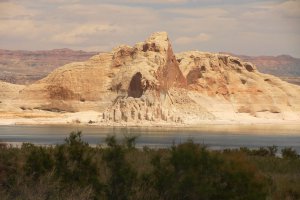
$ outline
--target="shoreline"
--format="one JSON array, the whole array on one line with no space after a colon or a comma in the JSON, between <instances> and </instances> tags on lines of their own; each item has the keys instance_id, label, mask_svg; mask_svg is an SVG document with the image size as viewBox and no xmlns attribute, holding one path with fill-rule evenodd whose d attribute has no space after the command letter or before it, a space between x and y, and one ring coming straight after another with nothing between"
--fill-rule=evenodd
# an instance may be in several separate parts
<instances>
[{"instance_id":1,"label":"shoreline","mask_svg":"<svg viewBox=\"0 0 300 200\"><path fill-rule=\"evenodd\" d=\"M129 124L123 123L124 124L113 123L107 124L103 123L99 124L87 124L79 123L81 124L67 123L14 123L6 124L0 122L0 127L59 127L64 127L72 129L83 129L83 134L85 129L120 129L124 128L133 129L142 129L140 130L155 129L165 131L164 134L170 131L175 130L182 129L182 131L201 131L214 134L215 133L245 135L243 134L260 135L300 135L300 124L295 122L275 123L270 122L268 123L227 123L216 121L216 123L187 124L174 124L162 123L142 124L138 125L133 123Z\"/></svg>"},{"instance_id":2,"label":"shoreline","mask_svg":"<svg viewBox=\"0 0 300 200\"><path fill-rule=\"evenodd\" d=\"M269 119L265 119L247 120L243 119L231 120L233 119L225 120L199 120L192 123L179 123L167 121L136 121L124 122L100 121L85 120L82 121L78 119L70 121L70 118L60 117L38 118L5 118L0 118L0 126L13 125L69 125L88 126L109 127L113 126L118 127L193 127L197 127L205 125L299 125L300 128L300 120L287 120Z\"/></svg>"},{"instance_id":3,"label":"shoreline","mask_svg":"<svg viewBox=\"0 0 300 200\"><path fill-rule=\"evenodd\" d=\"M296 135L300 135L300 120L298 119L291 120L275 119L258 118L246 116L242 116L234 118L228 119L203 120L195 119L181 123L179 123L168 121L138 121L120 122L104 121L101 117L101 113L94 111L85 111L87 112L67 113L63 113L43 112L37 113L33 112L19 113L0 113L0 127L7 126L59 126L83 128L115 128L119 128L154 129L165 129L199 130L209 132L237 133L242 134L245 132L250 132L254 134L257 132L261 134L275 134L286 133Z\"/></svg>"}]
</instances>

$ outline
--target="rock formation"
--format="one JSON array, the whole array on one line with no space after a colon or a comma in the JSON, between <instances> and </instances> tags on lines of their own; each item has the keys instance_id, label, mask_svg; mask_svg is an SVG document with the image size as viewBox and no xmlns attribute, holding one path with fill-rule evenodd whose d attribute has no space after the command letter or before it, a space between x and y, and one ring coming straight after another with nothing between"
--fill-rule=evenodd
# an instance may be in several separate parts
<instances>
[{"instance_id":1,"label":"rock formation","mask_svg":"<svg viewBox=\"0 0 300 200\"><path fill-rule=\"evenodd\" d=\"M32 104L39 109L50 110L76 111L93 110L103 112L103 120L123 121L146 120L167 120L178 121L178 118L172 114L172 105L169 93L169 89L175 87L186 87L186 80L180 70L167 35L166 33L156 33L143 43L138 43L134 47L124 46L117 47L110 53L104 53L94 56L85 62L71 63L55 70L45 78L29 86L21 92L21 97L33 102ZM35 104L40 101L40 105Z\"/></svg>"},{"instance_id":2,"label":"rock formation","mask_svg":"<svg viewBox=\"0 0 300 200\"><path fill-rule=\"evenodd\" d=\"M73 62L79 62L84 61L97 54L100 52L93 52L77 51L69 49L60 49L37 51L9 50L0 49L0 81L3 81L15 84L30 84L45 77L55 69L63 65ZM230 53L221 53L224 54L230 55L252 63L256 65L258 70L263 73L271 74L277 76L286 81L295 84L300 85L300 59L288 55L272 56L255 56L237 55Z\"/></svg>"},{"instance_id":3,"label":"rock formation","mask_svg":"<svg viewBox=\"0 0 300 200\"><path fill-rule=\"evenodd\" d=\"M203 97L220 101L212 106L209 105L205 106L209 111L220 118L224 115L224 111L229 111L233 119L238 118L240 113L246 113L252 116L257 117L279 118L284 119L295 118L299 118L300 104L300 87L285 82L276 77L266 74L259 73L254 65L248 62L243 62L238 58L227 55L207 53L194 51L177 54L176 56L182 71L187 80L189 93L194 97L193 99L203 105L205 104ZM217 108L221 103L223 107ZM197 95L202 97L197 98Z\"/></svg>"},{"instance_id":4,"label":"rock formation","mask_svg":"<svg viewBox=\"0 0 300 200\"><path fill-rule=\"evenodd\" d=\"M286 120L300 120L300 87L285 82L273 76L259 73L254 65L229 55L208 53L195 51L174 54L167 33L159 32L152 35L144 42L138 43L132 47L123 45L118 47L107 53L101 53L84 62L75 62L56 69L46 77L24 88L19 90L17 97L20 101L19 107L32 112L36 111L75 112L92 110L99 112L98 123L104 123L112 122L119 123L160 122L199 124L205 121L220 120L230 120L237 121L250 118L266 118Z\"/></svg>"},{"instance_id":5,"label":"rock formation","mask_svg":"<svg viewBox=\"0 0 300 200\"><path fill-rule=\"evenodd\" d=\"M19 90L20 92L25 86L13 84L8 83L0 81L0 99L3 100L9 100L17 98L19 94Z\"/></svg>"}]
</instances>

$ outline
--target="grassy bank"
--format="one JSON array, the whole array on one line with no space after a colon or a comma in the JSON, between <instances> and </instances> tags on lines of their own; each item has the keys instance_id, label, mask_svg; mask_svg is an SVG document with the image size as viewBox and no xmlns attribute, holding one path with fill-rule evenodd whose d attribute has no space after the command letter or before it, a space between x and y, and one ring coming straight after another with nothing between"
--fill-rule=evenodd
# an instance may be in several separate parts
<instances>
[{"instance_id":1,"label":"grassy bank","mask_svg":"<svg viewBox=\"0 0 300 200\"><path fill-rule=\"evenodd\" d=\"M23 144L21 148L14 148L4 144L0 144L0 195L2 200L9 199L110 199L114 200L139 199L241 199L279 199L300 199L300 158L293 149L287 148L282 150L282 158L276 156L277 147L269 147L253 150L242 148L237 150L209 151L203 146L195 144L191 141L165 149L150 149L146 147L139 149L135 149L135 138L126 138L121 142L117 142L115 137L107 137L106 142L107 146L104 148L100 146L93 148L81 139L81 132L70 134L64 144L51 147L40 147L29 144Z\"/></svg>"}]
</instances>

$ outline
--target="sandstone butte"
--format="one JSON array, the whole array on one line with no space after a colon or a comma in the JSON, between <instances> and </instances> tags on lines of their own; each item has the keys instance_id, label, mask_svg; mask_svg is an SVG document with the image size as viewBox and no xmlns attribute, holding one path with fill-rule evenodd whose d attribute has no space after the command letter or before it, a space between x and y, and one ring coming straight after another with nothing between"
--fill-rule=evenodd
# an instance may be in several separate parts
<instances>
[{"instance_id":1,"label":"sandstone butte","mask_svg":"<svg viewBox=\"0 0 300 200\"><path fill-rule=\"evenodd\" d=\"M70 63L56 69L46 77L30 85L24 86L0 82L0 124L50 124L73 123L105 125L160 125L164 124L175 125L198 125L210 123L247 123L300 123L300 87L286 82L274 76L260 73L253 64L229 55L196 51L192 51L174 54L170 41L166 32L158 32L153 34L144 42L137 43L134 47L122 45L107 53L101 53L92 57L88 61Z\"/></svg>"}]
</instances>

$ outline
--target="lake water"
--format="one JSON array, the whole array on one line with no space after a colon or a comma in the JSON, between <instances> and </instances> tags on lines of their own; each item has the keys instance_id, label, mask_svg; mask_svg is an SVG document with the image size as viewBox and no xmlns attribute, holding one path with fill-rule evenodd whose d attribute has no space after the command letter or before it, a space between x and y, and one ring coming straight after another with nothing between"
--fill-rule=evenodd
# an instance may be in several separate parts
<instances>
[{"instance_id":1,"label":"lake water","mask_svg":"<svg viewBox=\"0 0 300 200\"><path fill-rule=\"evenodd\" d=\"M261 125L261 126L212 125L208 125L196 128L153 128L139 127L135 128L111 127L77 126L45 126L0 126L0 142L17 143L28 142L41 145L50 145L63 143L65 138L73 131L82 131L83 139L92 145L103 144L107 135L116 135L117 138L121 140L125 136L138 136L136 143L137 147L147 146L152 148L169 147L173 144L178 144L191 139L196 143L204 144L213 149L235 148L244 147L255 148L275 145L279 147L279 149L286 147L293 147L300 154L300 132L299 127L285 126L277 126L279 127Z\"/></svg>"}]
</instances>

